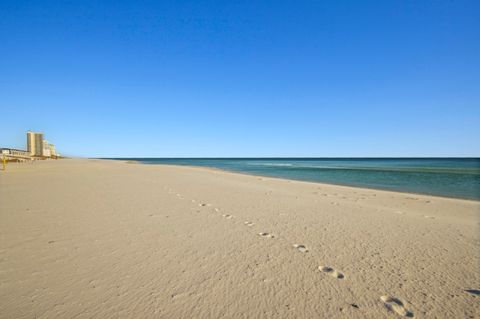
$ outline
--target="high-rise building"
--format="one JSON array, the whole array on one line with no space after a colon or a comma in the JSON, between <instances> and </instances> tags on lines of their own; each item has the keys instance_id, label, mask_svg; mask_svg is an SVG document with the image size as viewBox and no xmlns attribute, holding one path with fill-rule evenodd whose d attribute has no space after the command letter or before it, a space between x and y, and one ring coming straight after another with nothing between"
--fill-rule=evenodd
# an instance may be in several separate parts
<instances>
[{"instance_id":1,"label":"high-rise building","mask_svg":"<svg viewBox=\"0 0 480 319\"><path fill-rule=\"evenodd\" d=\"M43 156L43 133L39 133L28 131L27 134L27 150L31 155L32 156Z\"/></svg>"},{"instance_id":2,"label":"high-rise building","mask_svg":"<svg viewBox=\"0 0 480 319\"><path fill-rule=\"evenodd\" d=\"M49 144L50 152L51 157L56 157L57 155L55 146L53 144Z\"/></svg>"},{"instance_id":3,"label":"high-rise building","mask_svg":"<svg viewBox=\"0 0 480 319\"><path fill-rule=\"evenodd\" d=\"M48 140L43 140L43 156L46 157L55 157L56 155L56 153L55 146L47 141Z\"/></svg>"},{"instance_id":4,"label":"high-rise building","mask_svg":"<svg viewBox=\"0 0 480 319\"><path fill-rule=\"evenodd\" d=\"M48 157L52 156L51 155L50 148L50 144L47 140L43 140L43 156Z\"/></svg>"}]
</instances>

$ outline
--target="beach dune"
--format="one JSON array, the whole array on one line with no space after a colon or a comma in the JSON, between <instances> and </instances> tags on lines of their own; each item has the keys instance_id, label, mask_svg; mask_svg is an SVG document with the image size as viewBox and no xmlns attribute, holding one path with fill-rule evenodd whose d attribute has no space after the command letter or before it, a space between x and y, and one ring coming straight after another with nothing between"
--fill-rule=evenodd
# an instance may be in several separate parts
<instances>
[{"instance_id":1,"label":"beach dune","mask_svg":"<svg viewBox=\"0 0 480 319\"><path fill-rule=\"evenodd\" d=\"M478 318L480 313L479 237L480 202L473 201L251 176L204 168L138 164L119 161L66 159L28 164L9 164L6 171L0 173L0 318L401 318Z\"/></svg>"}]
</instances>

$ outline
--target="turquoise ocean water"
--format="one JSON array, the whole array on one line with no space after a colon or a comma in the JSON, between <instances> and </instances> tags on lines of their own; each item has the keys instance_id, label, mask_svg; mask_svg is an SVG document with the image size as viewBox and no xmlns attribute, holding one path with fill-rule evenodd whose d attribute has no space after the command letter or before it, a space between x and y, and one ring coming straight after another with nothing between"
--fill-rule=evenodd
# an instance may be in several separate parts
<instances>
[{"instance_id":1,"label":"turquoise ocean water","mask_svg":"<svg viewBox=\"0 0 480 319\"><path fill-rule=\"evenodd\" d=\"M425 194L480 200L480 158L120 158L115 158L121 160L133 160L148 164L166 164L210 167L230 171L256 175L335 184Z\"/></svg>"}]
</instances>

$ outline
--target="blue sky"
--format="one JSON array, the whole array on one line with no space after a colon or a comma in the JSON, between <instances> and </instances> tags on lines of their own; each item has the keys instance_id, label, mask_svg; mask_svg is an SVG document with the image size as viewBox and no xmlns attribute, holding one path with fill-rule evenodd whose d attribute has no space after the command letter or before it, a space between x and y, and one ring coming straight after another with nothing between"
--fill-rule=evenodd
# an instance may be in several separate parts
<instances>
[{"instance_id":1,"label":"blue sky","mask_svg":"<svg viewBox=\"0 0 480 319\"><path fill-rule=\"evenodd\" d=\"M1 116L0 146L25 148L25 131L31 130L43 131L62 153L75 156L102 157L303 156L480 156L480 1L101 1L19 1L0 1L0 102Z\"/></svg>"}]
</instances>

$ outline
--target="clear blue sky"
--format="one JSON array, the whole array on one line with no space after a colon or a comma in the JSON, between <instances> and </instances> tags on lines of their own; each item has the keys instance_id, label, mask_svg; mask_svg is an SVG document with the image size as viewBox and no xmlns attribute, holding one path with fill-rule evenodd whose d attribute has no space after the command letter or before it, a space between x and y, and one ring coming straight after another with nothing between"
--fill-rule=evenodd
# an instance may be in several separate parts
<instances>
[{"instance_id":1,"label":"clear blue sky","mask_svg":"<svg viewBox=\"0 0 480 319\"><path fill-rule=\"evenodd\" d=\"M480 1L166 1L15 1L0 1L0 99L1 119L0 146L25 148L25 133L27 129L43 131L63 154L91 157L260 156L480 156Z\"/></svg>"}]
</instances>

